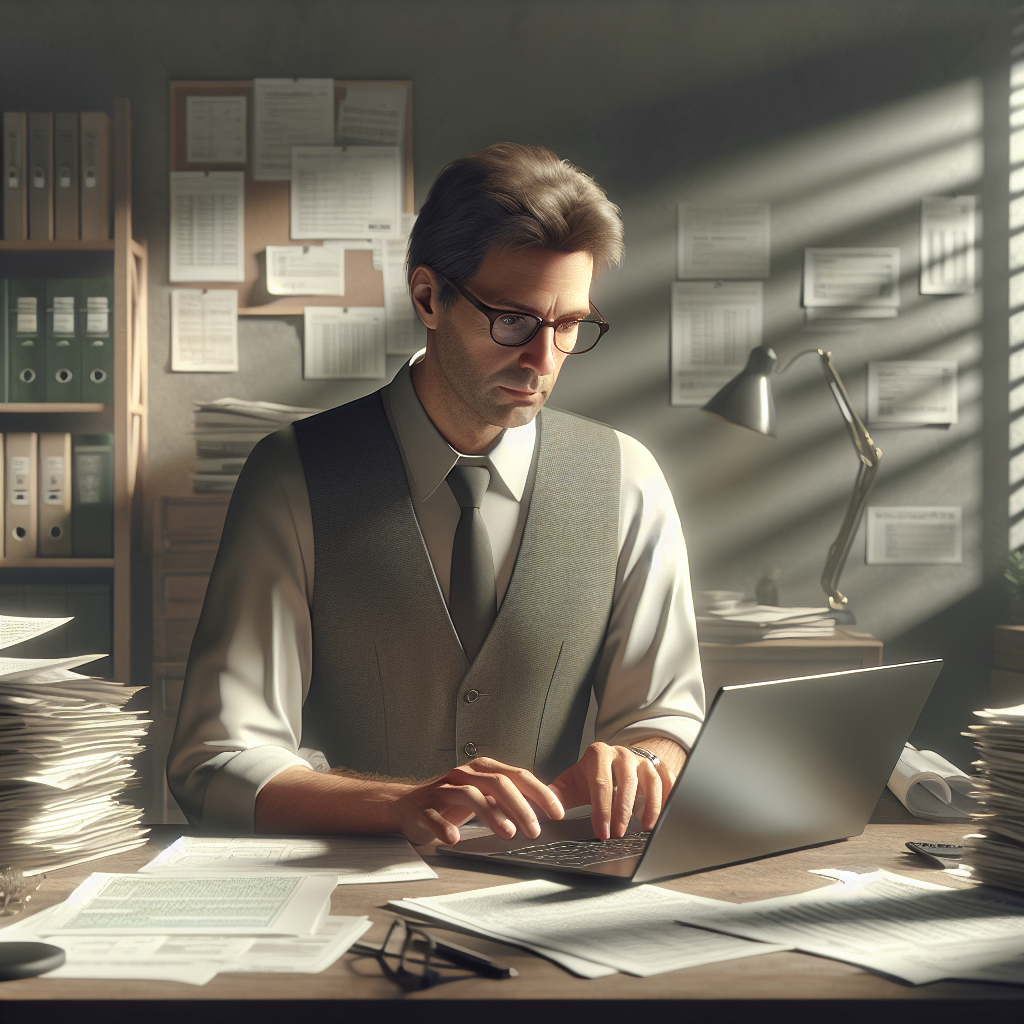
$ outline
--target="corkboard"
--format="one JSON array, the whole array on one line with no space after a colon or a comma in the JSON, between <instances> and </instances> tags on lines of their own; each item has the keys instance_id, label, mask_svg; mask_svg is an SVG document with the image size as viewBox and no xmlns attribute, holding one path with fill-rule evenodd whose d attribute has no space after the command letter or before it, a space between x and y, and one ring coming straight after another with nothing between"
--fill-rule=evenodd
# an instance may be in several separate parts
<instances>
[{"instance_id":1,"label":"corkboard","mask_svg":"<svg viewBox=\"0 0 1024 1024\"><path fill-rule=\"evenodd\" d=\"M251 175L251 150L253 135L253 82L249 81L171 81L170 86L170 171L245 171L245 283L201 283L200 287L233 288L239 292L239 315L300 315L306 306L384 306L382 272L373 269L371 252L367 250L348 250L345 256L346 295L340 296L271 296L266 292L263 271L264 250L269 245L322 245L320 240L290 239L289 181L254 181ZM244 164L189 163L186 158L186 100L187 96L243 96L247 98L249 162ZM344 98L347 88L361 86L407 90L405 160L403 190L405 212L414 212L414 191L412 149L412 81L377 81L335 80L335 107Z\"/></svg>"}]
</instances>

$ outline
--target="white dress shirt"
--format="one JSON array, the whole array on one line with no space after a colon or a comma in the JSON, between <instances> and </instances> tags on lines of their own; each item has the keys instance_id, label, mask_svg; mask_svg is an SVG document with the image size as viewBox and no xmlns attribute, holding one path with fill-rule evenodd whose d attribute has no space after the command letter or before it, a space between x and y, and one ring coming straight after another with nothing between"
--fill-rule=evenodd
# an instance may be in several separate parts
<instances>
[{"instance_id":1,"label":"white dress shirt","mask_svg":"<svg viewBox=\"0 0 1024 1024\"><path fill-rule=\"evenodd\" d=\"M314 552L311 512L294 432L289 428L271 436L253 453L246 468L251 484L242 524L222 540L190 658L167 772L172 791L193 824L251 834L255 799L263 785L289 766L323 766L322 754L299 748L302 707L311 679ZM595 680L597 740L626 744L647 736L665 736L689 750L703 721L704 696L684 540L671 492L653 456L635 439L616 431L621 457L618 551L612 610ZM383 390L384 406L403 458L415 512L441 592L448 601L452 545L461 510L444 478L457 462L486 464L493 472L480 509L491 540L498 606L503 601L517 556L532 493L536 423L506 430L486 456L462 456L445 441L425 412L415 392L410 367L423 354L418 352Z\"/></svg>"}]
</instances>

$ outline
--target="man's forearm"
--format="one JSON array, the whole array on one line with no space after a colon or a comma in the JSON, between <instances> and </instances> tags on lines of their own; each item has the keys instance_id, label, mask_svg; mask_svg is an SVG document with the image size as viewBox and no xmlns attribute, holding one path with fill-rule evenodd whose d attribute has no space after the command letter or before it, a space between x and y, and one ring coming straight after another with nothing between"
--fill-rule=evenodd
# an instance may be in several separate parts
<instances>
[{"instance_id":1,"label":"man's forearm","mask_svg":"<svg viewBox=\"0 0 1024 1024\"><path fill-rule=\"evenodd\" d=\"M658 736L653 736L632 741L628 745L641 747L650 751L656 755L669 770L673 782L685 763L687 753L684 748L674 741Z\"/></svg>"},{"instance_id":2,"label":"man's forearm","mask_svg":"<svg viewBox=\"0 0 1024 1024\"><path fill-rule=\"evenodd\" d=\"M340 774L325 774L293 765L270 780L258 793L254 809L254 831L259 834L377 834L401 831L400 824L394 810L396 801L413 787L403 782L372 780Z\"/></svg>"}]
</instances>

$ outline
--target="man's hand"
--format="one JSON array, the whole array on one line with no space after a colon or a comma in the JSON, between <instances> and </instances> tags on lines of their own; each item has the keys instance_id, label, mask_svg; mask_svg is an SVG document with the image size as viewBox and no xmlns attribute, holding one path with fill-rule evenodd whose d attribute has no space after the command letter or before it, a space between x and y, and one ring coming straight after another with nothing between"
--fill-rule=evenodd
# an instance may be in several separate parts
<instances>
[{"instance_id":1,"label":"man's hand","mask_svg":"<svg viewBox=\"0 0 1024 1024\"><path fill-rule=\"evenodd\" d=\"M512 838L520 829L529 839L540 835L540 826L531 801L550 819L557 820L564 816L563 807L555 793L527 770L510 766L486 757L479 757L430 782L407 790L394 804L398 830L412 843L421 845L437 838L448 845L458 842L460 836L457 826L476 816L500 838Z\"/></svg>"},{"instance_id":2,"label":"man's hand","mask_svg":"<svg viewBox=\"0 0 1024 1024\"><path fill-rule=\"evenodd\" d=\"M686 757L685 751L674 742L659 737L636 741L661 759L661 763L656 769L648 759L636 754L627 747L595 742L588 747L580 761L565 771L549 787L564 807L574 807L590 803L592 807L592 825L597 839L618 838L624 836L638 793L642 793L645 801L641 827L646 831L652 829L660 814L664 796L668 793Z\"/></svg>"}]
</instances>

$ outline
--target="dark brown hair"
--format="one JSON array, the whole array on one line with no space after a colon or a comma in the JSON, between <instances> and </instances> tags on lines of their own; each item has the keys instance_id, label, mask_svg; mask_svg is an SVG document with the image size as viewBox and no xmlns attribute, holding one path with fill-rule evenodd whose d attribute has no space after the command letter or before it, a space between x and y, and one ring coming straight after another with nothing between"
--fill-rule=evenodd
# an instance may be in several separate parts
<instances>
[{"instance_id":1,"label":"dark brown hair","mask_svg":"<svg viewBox=\"0 0 1024 1024\"><path fill-rule=\"evenodd\" d=\"M620 212L593 178L544 147L498 143L448 164L434 181L410 236L407 273L422 263L458 284L473 278L490 246L496 245L508 253L537 248L566 253L589 252L594 258L595 271L620 262L623 250L623 231ZM454 291L444 285L441 294L441 306L447 309L455 298Z\"/></svg>"}]
</instances>

